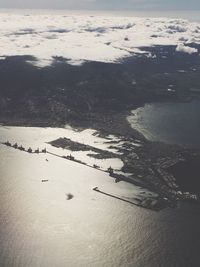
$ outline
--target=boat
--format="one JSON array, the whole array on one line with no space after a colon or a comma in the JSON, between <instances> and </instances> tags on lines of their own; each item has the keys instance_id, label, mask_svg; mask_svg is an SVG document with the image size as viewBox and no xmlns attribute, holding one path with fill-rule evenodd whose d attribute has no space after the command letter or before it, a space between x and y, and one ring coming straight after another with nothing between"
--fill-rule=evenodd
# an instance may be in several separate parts
<instances>
[{"instance_id":1,"label":"boat","mask_svg":"<svg viewBox=\"0 0 200 267\"><path fill-rule=\"evenodd\" d=\"M76 159L70 154L71 155L67 156L67 159L75 161L74 160Z\"/></svg>"},{"instance_id":2,"label":"boat","mask_svg":"<svg viewBox=\"0 0 200 267\"><path fill-rule=\"evenodd\" d=\"M118 177L115 178L115 183L117 183L121 181L122 180Z\"/></svg>"},{"instance_id":3,"label":"boat","mask_svg":"<svg viewBox=\"0 0 200 267\"><path fill-rule=\"evenodd\" d=\"M7 140L4 144L8 146L11 146L11 143L8 141Z\"/></svg>"},{"instance_id":4,"label":"boat","mask_svg":"<svg viewBox=\"0 0 200 267\"><path fill-rule=\"evenodd\" d=\"M18 150L25 151L25 149L22 145L18 147L20 149Z\"/></svg>"},{"instance_id":5,"label":"boat","mask_svg":"<svg viewBox=\"0 0 200 267\"><path fill-rule=\"evenodd\" d=\"M48 182L50 180L46 179L42 179L42 182Z\"/></svg>"},{"instance_id":6,"label":"boat","mask_svg":"<svg viewBox=\"0 0 200 267\"><path fill-rule=\"evenodd\" d=\"M108 171L110 175L112 175L114 171L112 167L111 166L107 169L107 173Z\"/></svg>"},{"instance_id":7,"label":"boat","mask_svg":"<svg viewBox=\"0 0 200 267\"><path fill-rule=\"evenodd\" d=\"M33 152L31 148L29 147L27 151L28 153L32 153Z\"/></svg>"},{"instance_id":8,"label":"boat","mask_svg":"<svg viewBox=\"0 0 200 267\"><path fill-rule=\"evenodd\" d=\"M18 144L16 143L12 146L16 149L18 148Z\"/></svg>"},{"instance_id":9,"label":"boat","mask_svg":"<svg viewBox=\"0 0 200 267\"><path fill-rule=\"evenodd\" d=\"M98 169L100 168L101 167L95 164L93 164L93 167L97 169Z\"/></svg>"}]
</instances>

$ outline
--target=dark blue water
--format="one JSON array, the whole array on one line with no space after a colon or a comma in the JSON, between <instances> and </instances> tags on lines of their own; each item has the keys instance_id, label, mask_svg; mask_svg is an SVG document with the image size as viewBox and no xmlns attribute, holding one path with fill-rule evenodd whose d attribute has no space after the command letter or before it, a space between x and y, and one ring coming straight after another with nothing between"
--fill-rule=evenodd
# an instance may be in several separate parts
<instances>
[{"instance_id":1,"label":"dark blue water","mask_svg":"<svg viewBox=\"0 0 200 267\"><path fill-rule=\"evenodd\" d=\"M164 103L148 104L141 108L140 108L133 112L135 115L129 117L129 121L134 128L136 128L144 134L147 139L154 141L161 141L172 144L178 144L190 147L200 148L200 100L195 100L188 103Z\"/></svg>"}]
</instances>

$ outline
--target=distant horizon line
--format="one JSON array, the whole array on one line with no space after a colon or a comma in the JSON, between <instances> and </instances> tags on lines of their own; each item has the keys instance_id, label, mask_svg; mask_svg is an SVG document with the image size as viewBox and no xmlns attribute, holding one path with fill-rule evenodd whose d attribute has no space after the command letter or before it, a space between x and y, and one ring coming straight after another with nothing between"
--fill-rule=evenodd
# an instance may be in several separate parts
<instances>
[{"instance_id":1,"label":"distant horizon line","mask_svg":"<svg viewBox=\"0 0 200 267\"><path fill-rule=\"evenodd\" d=\"M124 9L116 9L114 10L108 9L66 9L40 8L1 8L0 6L0 13L9 13L11 14L15 12L18 14L23 14L27 12L33 15L38 14L43 15L41 14L48 15L49 13L53 13L56 15L67 13L67 14L71 13L72 15L79 16L86 15L91 16L96 15L100 16L104 16L131 17L131 16L138 17L144 17L149 18L147 17L156 18L162 18L183 19L188 20L192 22L200 22L200 10L193 10L195 9L187 10L184 9L180 10L160 9L146 9L148 10L142 9L136 9L132 10Z\"/></svg>"},{"instance_id":2,"label":"distant horizon line","mask_svg":"<svg viewBox=\"0 0 200 267\"><path fill-rule=\"evenodd\" d=\"M178 9L166 8L168 9L158 8L136 8L132 9L128 8L119 9L121 8L112 9L102 8L96 9L82 8L84 9L68 8L58 8L48 7L50 8L44 7L36 7L32 8L20 7L0 7L0 10L41 10L68 11L88 11L105 12L103 11L110 12L153 12L185 12L190 11L199 12L200 14L200 9L188 8Z\"/></svg>"}]
</instances>

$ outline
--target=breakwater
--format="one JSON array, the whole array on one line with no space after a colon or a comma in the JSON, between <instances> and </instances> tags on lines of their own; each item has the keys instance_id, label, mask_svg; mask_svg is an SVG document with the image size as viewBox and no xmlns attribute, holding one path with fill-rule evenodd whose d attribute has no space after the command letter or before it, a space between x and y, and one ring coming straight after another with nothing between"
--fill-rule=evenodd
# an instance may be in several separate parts
<instances>
[{"instance_id":1,"label":"breakwater","mask_svg":"<svg viewBox=\"0 0 200 267\"><path fill-rule=\"evenodd\" d=\"M27 149L21 145L20 145L16 143L12 144L8 141L6 142L4 142L0 144L5 145L12 148L17 149L21 151L26 152L30 154L38 154L43 153L47 154L64 159L69 160L82 165L95 169L99 171L108 173L111 177L115 178L115 182L118 182L123 179L120 178L122 178L121 175L114 173L114 169L110 166L107 170L101 169L100 166L96 165L97 164L91 165L90 165L82 161L77 159L73 156L71 154L69 155L63 155L63 156L49 151L45 148L41 149L39 148L35 149L35 150L30 147Z\"/></svg>"}]
</instances>

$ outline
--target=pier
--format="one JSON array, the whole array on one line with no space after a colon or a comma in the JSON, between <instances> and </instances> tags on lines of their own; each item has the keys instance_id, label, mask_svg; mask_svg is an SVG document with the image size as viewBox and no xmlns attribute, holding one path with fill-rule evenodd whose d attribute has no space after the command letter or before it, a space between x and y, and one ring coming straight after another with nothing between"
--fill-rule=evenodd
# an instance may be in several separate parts
<instances>
[{"instance_id":1,"label":"pier","mask_svg":"<svg viewBox=\"0 0 200 267\"><path fill-rule=\"evenodd\" d=\"M107 169L106 170L99 168L101 167L95 164L91 165L90 165L77 159L70 154L71 155L60 155L46 150L48 149L44 148L42 149L36 148L38 149L33 149L30 147L27 149L26 150L23 146L16 143L12 145L11 142L7 141L0 144L7 146L11 148L17 149L23 152L25 152L31 154L40 154L42 153L51 155L55 157L61 158L67 160L72 161L75 163L83 165L89 168L96 169L94 170L100 171L106 173L112 178L114 179L115 183L117 183L121 181L130 182L128 183L133 183L133 179L121 174L115 173L113 168L111 166ZM140 186L140 184L135 181L134 180L134 184Z\"/></svg>"},{"instance_id":2,"label":"pier","mask_svg":"<svg viewBox=\"0 0 200 267\"><path fill-rule=\"evenodd\" d=\"M35 150L30 147L27 149L26 149L21 145L19 145L16 143L12 145L9 141L7 141L3 143L0 143L11 148L14 148L19 150L23 152L26 152L30 154L39 154L43 153L51 155L55 157L61 158L67 160L72 161L75 163L83 165L89 168L96 169L94 170L100 171L106 173L112 178L114 179L115 183L117 183L121 181L130 182L128 183L133 183L136 185L140 186L141 184L136 181L133 181L133 179L121 174L115 173L113 168L111 166L106 170L99 168L101 167L95 164L91 165L90 165L77 159L70 154L71 155L61 155L47 151L47 149L46 148L40 149L38 148Z\"/></svg>"},{"instance_id":3,"label":"pier","mask_svg":"<svg viewBox=\"0 0 200 267\"><path fill-rule=\"evenodd\" d=\"M110 177L114 178L115 180L115 182L120 182L118 181L124 180L122 175L121 175L114 173L114 169L111 166L106 170L101 169L100 166L96 165L97 164L90 165L77 159L73 156L71 154L66 156L64 154L63 156L46 150L46 148L40 149L39 148L35 149L35 150L30 147L27 149L26 149L21 145L16 144L18 143L14 143L13 145L8 141L7 141L3 143L2 144L12 148L17 149L21 151L26 152L30 154L38 154L43 153L47 154L60 158L71 161L75 162L75 163L83 165L101 172L108 173Z\"/></svg>"},{"instance_id":4,"label":"pier","mask_svg":"<svg viewBox=\"0 0 200 267\"><path fill-rule=\"evenodd\" d=\"M113 177L114 179L115 177L115 181L118 182L123 179L120 179L120 175L114 173L114 169L113 169L110 167L106 170L101 169L100 166L96 165L97 164L90 165L77 159L70 154L71 155L66 156L62 156L55 153L50 152L46 150L46 153L54 156L57 157L72 161L79 164L83 165L96 170L99 171L107 173L109 173L109 176Z\"/></svg>"},{"instance_id":5,"label":"pier","mask_svg":"<svg viewBox=\"0 0 200 267\"><path fill-rule=\"evenodd\" d=\"M107 193L98 189L98 187L94 187L96 188L93 188L93 192L94 191L99 193L113 198L127 203L141 207L142 205L138 203L133 202L117 196Z\"/></svg>"},{"instance_id":6,"label":"pier","mask_svg":"<svg viewBox=\"0 0 200 267\"><path fill-rule=\"evenodd\" d=\"M156 200L154 199L148 198L144 199L134 198L132 199L138 202L135 202L119 197L105 192L98 189L98 187L94 187L92 190L96 192L112 198L128 203L132 205L133 205L147 209L150 209L154 211L159 211L165 207L166 207L167 202L162 199L162 198Z\"/></svg>"},{"instance_id":7,"label":"pier","mask_svg":"<svg viewBox=\"0 0 200 267\"><path fill-rule=\"evenodd\" d=\"M110 166L109 168L105 169L101 169L100 166L96 165L97 164L90 165L77 159L73 156L71 154L67 155L60 155L49 151L45 148L41 149L37 148L38 149L34 149L30 147L26 150L23 146L16 143L12 144L8 141L7 142L1 143L1 144L6 146L20 151L23 152L31 154L39 154L43 153L66 160L74 162L76 164L80 164L85 166L86 167L94 169L97 171L100 171L106 173L112 178L113 178L116 183L122 181L128 182L139 186L141 185L139 184L130 177L130 178L122 174L115 173L113 168ZM136 206L154 210L159 210L164 206L166 206L166 203L163 205L163 201L158 205L159 202L154 203L153 200L148 198L147 201L141 200L142 199L133 198L133 201L122 198L105 192L98 189L98 187L96 187L92 189L96 192L104 195ZM41 179L42 183L45 183L49 181L48 179ZM137 202L132 202L135 200ZM45 160L48 161L48 159Z\"/></svg>"}]
</instances>

